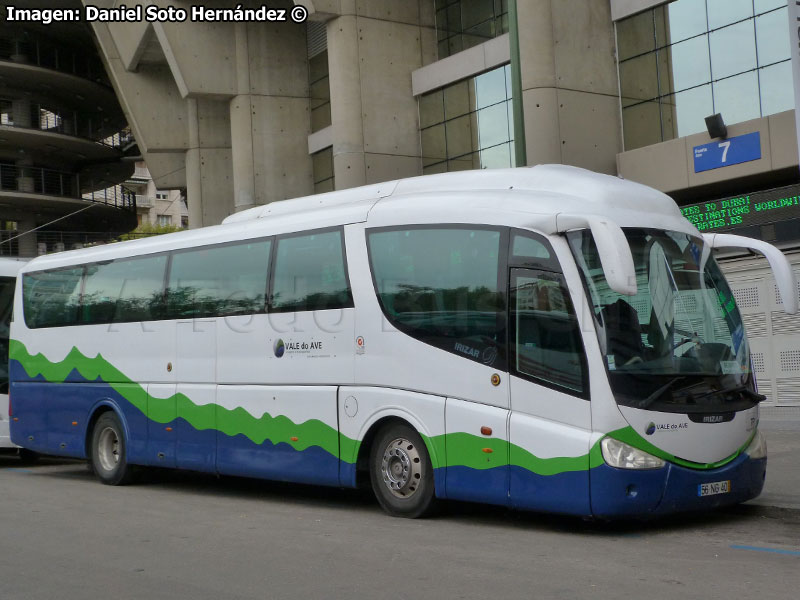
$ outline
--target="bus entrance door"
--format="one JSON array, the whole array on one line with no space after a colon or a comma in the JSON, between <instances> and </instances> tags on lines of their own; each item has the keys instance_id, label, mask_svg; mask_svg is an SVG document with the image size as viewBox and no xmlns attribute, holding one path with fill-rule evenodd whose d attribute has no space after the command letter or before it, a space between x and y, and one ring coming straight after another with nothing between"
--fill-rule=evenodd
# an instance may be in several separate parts
<instances>
[{"instance_id":1,"label":"bus entrance door","mask_svg":"<svg viewBox=\"0 0 800 600\"><path fill-rule=\"evenodd\" d=\"M509 411L505 408L448 398L446 402L446 441L447 463L446 490L447 497L453 499L504 505L508 504L508 437L507 432Z\"/></svg>"},{"instance_id":2,"label":"bus entrance door","mask_svg":"<svg viewBox=\"0 0 800 600\"><path fill-rule=\"evenodd\" d=\"M511 416L510 421L510 498L512 507L577 514L589 514L589 444L591 433L591 413L588 398L588 378L580 329L563 275L553 270L512 268L510 274L510 322L509 327Z\"/></svg>"}]
</instances>

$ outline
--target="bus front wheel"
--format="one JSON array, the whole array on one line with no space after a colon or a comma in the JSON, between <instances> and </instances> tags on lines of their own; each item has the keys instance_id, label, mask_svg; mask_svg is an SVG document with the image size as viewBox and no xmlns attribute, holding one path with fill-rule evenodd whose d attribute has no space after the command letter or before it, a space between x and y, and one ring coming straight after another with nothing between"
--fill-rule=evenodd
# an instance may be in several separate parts
<instances>
[{"instance_id":1,"label":"bus front wheel","mask_svg":"<svg viewBox=\"0 0 800 600\"><path fill-rule=\"evenodd\" d=\"M106 412L99 417L94 427L92 438L91 461L92 469L101 482L108 485L123 485L130 482L132 475L132 467L127 463L126 454L126 443L122 426L120 420L114 412Z\"/></svg>"},{"instance_id":2,"label":"bus front wheel","mask_svg":"<svg viewBox=\"0 0 800 600\"><path fill-rule=\"evenodd\" d=\"M434 482L433 471L427 449L418 433L408 425L398 423L387 426L379 432L372 446L370 456L370 472L372 487L380 505L390 515L399 517L412 518L422 517L431 513L435 505Z\"/></svg>"}]
</instances>

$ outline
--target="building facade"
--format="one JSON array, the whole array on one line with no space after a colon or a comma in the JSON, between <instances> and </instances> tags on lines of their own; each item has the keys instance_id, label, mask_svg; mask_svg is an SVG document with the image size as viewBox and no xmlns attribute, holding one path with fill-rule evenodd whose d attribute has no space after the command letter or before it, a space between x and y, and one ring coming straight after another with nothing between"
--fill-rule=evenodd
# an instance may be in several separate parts
<instances>
[{"instance_id":1,"label":"building facade","mask_svg":"<svg viewBox=\"0 0 800 600\"><path fill-rule=\"evenodd\" d=\"M782 245L800 268L798 206L800 176L795 129L786 0L299 0L273 2L275 8L307 7L310 19L303 23L93 23L107 68L158 189L186 188L190 227L214 224L233 212L276 200L422 174L467 169L563 163L640 181L670 194L701 229L737 231ZM775 414L800 414L800 319L783 316L768 272L757 258L731 256L724 261L748 324L760 386ZM726 139L708 129L704 118L719 113L727 126ZM169 4L189 8L190 2L176 1Z\"/></svg>"},{"instance_id":2,"label":"building facade","mask_svg":"<svg viewBox=\"0 0 800 600\"><path fill-rule=\"evenodd\" d=\"M123 232L135 227L134 197L118 185L133 171L133 164L125 160L126 148L134 146L126 132L125 117L96 49L91 30L84 23L52 23L48 25L0 20L0 255L29 256L65 249L105 239L110 231ZM45 2L23 0L14 4L19 8L81 6L77 0L58 0Z\"/></svg>"},{"instance_id":3,"label":"building facade","mask_svg":"<svg viewBox=\"0 0 800 600\"><path fill-rule=\"evenodd\" d=\"M149 172L144 161L137 161L131 177L124 184L125 189L135 194L137 226L137 231L146 233L167 230L174 228L188 228L188 211L186 197L181 190L164 190L158 189Z\"/></svg>"},{"instance_id":4,"label":"building facade","mask_svg":"<svg viewBox=\"0 0 800 600\"><path fill-rule=\"evenodd\" d=\"M762 239L782 247L800 275L800 187L787 0L679 0L667 2L621 0L611 3L617 38L623 147L617 158L619 175L656 187L676 198L688 219L704 232L729 232ZM763 258L723 255L721 262L729 278L746 325L760 392L766 395L766 417L800 419L800 316L782 313L782 300ZM720 113L728 128L725 136L706 127L705 117Z\"/></svg>"}]
</instances>

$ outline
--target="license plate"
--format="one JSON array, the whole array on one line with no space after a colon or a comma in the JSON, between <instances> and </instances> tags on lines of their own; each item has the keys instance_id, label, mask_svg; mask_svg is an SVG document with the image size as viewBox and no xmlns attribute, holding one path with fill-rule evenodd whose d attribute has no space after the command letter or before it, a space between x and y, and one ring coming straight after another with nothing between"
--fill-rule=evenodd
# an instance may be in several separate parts
<instances>
[{"instance_id":1,"label":"license plate","mask_svg":"<svg viewBox=\"0 0 800 600\"><path fill-rule=\"evenodd\" d=\"M698 495L699 497L714 495L728 493L731 491L731 480L723 481L698 484Z\"/></svg>"}]
</instances>

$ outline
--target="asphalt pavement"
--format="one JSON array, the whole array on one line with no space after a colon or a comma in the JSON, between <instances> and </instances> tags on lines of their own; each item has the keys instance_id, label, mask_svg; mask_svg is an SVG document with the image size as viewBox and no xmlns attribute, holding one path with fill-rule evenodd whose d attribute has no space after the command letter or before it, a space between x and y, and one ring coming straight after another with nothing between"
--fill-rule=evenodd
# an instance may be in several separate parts
<instances>
[{"instance_id":1,"label":"asphalt pavement","mask_svg":"<svg viewBox=\"0 0 800 600\"><path fill-rule=\"evenodd\" d=\"M768 455L767 474L764 489L761 495L747 503L757 505L800 510L800 423L796 422L762 421L761 428L767 439Z\"/></svg>"}]
</instances>

